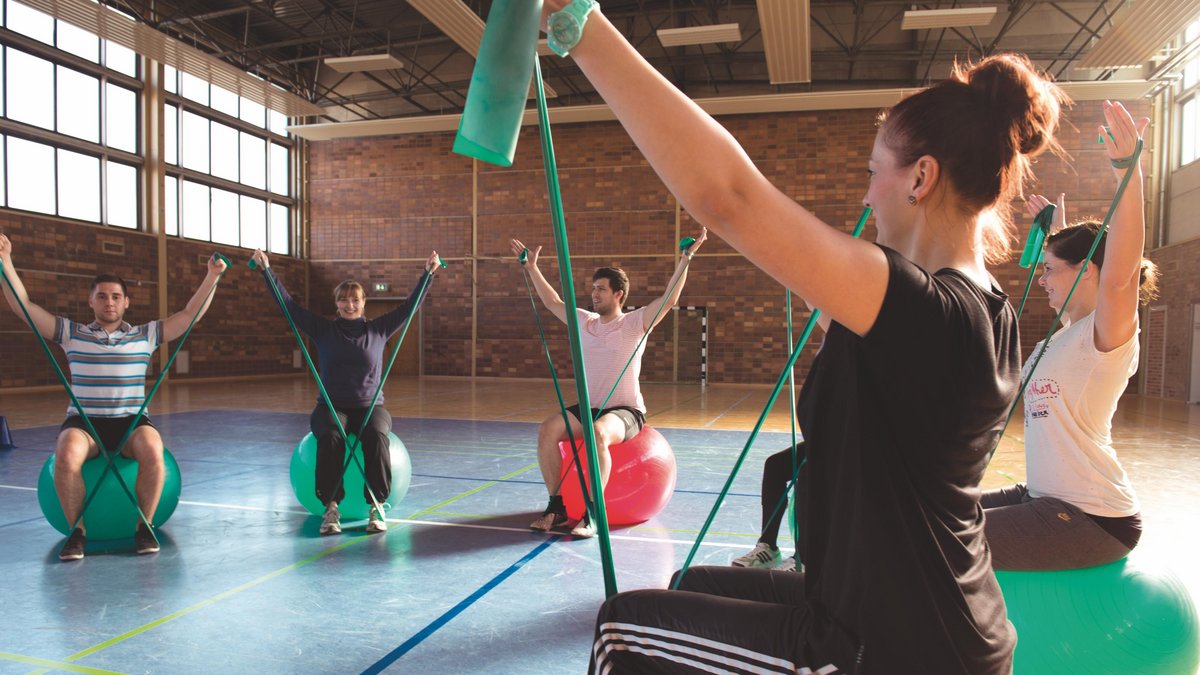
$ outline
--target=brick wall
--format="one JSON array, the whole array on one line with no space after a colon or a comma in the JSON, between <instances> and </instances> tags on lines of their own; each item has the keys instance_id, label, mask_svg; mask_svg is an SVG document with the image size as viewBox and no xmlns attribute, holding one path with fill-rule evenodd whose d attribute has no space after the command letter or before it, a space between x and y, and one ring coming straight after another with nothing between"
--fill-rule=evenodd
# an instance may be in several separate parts
<instances>
[{"instance_id":1,"label":"brick wall","mask_svg":"<svg viewBox=\"0 0 1200 675\"><path fill-rule=\"evenodd\" d=\"M168 240L168 305L165 312L159 305L158 241L153 235L0 210L0 228L14 243L14 263L32 301L54 314L88 322L94 317L87 303L92 276L102 272L117 273L127 281L131 303L125 318L133 323L146 322L183 309L207 271L200 259L219 249L235 263L224 277L207 316L196 325L185 346L191 364L187 375L172 373L171 378L191 378L291 372L293 341L283 320L268 300L262 278L246 269L247 250L173 238ZM54 386L58 382L32 332L6 307L0 311L0 339L4 366L0 371L0 387ZM285 258L272 262L298 297L304 298L304 263ZM51 344L51 351L65 369L61 350ZM150 374L156 377L159 365L156 359Z\"/></svg>"},{"instance_id":2,"label":"brick wall","mask_svg":"<svg viewBox=\"0 0 1200 675\"><path fill-rule=\"evenodd\" d=\"M537 131L526 128L512 169L478 163L450 152L453 133L326 141L310 144L310 264L274 256L273 264L295 297L305 302L306 273L314 309L319 309L337 281L389 282L392 297L409 293L431 248L450 263L437 279L422 314L422 360L425 374L542 377L548 374L519 267L511 260L509 237L545 247L540 268L555 287L559 286ZM577 294L585 307L591 272L602 265L624 266L633 281L629 303L639 305L664 292L674 265L678 237L694 235L699 227L683 212L676 231L676 202L617 123L556 126L554 133ZM873 110L733 116L722 120L774 184L828 222L849 232L860 212L866 161L875 131ZM157 317L157 240L150 235L0 211L0 228L15 240L15 261L34 299L51 311L86 320L88 281L99 270L118 270L132 282L130 319ZM784 289L714 236L694 262L680 303L709 308L709 382L773 383L787 356ZM246 250L178 239L168 239L170 310L182 308L204 272L197 258L218 248L235 261L210 312L189 340L190 377L292 372L293 341L258 277L245 269ZM1081 103L1072 111L1061 140L1073 164L1048 156L1039 162L1037 190L1049 194L1066 191L1070 215L1103 214L1115 184L1093 131L1102 118L1098 103ZM696 313L679 314L679 354L674 351L676 318L667 317L652 335L644 369L645 380L671 380L677 360L680 380L699 380L699 320ZM4 312L0 324L6 366L0 373L0 387L55 383L29 331ZM1045 333L1051 317L1040 289L1034 287L1021 330L1027 351ZM1184 247L1154 253L1192 270L1166 275L1165 286L1184 284L1175 303L1182 306L1197 296L1181 279L1195 279L1196 251ZM539 309L556 367L565 375L571 367L565 326ZM1028 273L1009 263L994 270L1007 291L1017 299ZM1171 338L1182 361L1167 366L1181 382L1168 397L1183 397L1188 343ZM802 304L794 301L793 318L797 335L808 315ZM124 245L124 255L102 253L104 240ZM798 360L802 370L812 361L813 346ZM863 237L875 236L870 223Z\"/></svg>"},{"instance_id":3,"label":"brick wall","mask_svg":"<svg viewBox=\"0 0 1200 675\"><path fill-rule=\"evenodd\" d=\"M310 146L313 292L319 297L345 276L380 278L405 287L430 247L451 260L451 266L438 281L425 312L424 373L486 376L545 377L548 373L518 265L512 262L508 238L545 246L540 269L557 289L558 274L537 130L524 128L512 168L500 168L451 154L452 133L320 142ZM683 212L677 233L675 200L616 123L558 125L553 131L577 296L585 307L591 271L604 264L625 267L633 286L628 302L639 306L663 291L671 273L678 237L694 235L699 227ZM831 224L849 231L860 213L866 182L865 164L875 133L875 111L856 110L723 117L722 121L774 184ZM680 304L706 306L709 311L709 382L773 383L787 356L785 293L780 286L714 236L695 260ZM1115 184L1093 130L1102 119L1099 103L1078 104L1063 127L1062 143L1071 162L1046 155L1039 163L1037 192L1067 192L1070 215L1103 214ZM680 315L680 354L673 353L674 320L664 321L651 337L643 378L669 381L677 357L681 379L698 379L698 317ZM1023 325L1026 351L1044 334L1052 317L1039 288L1033 288ZM565 327L539 309L558 371L571 368ZM1006 290L1018 299L1028 272L1010 263L995 270ZM808 313L798 301L792 315L797 335ZM477 327L472 349L472 283ZM806 369L815 350L811 346L798 363ZM1028 221L1020 209L1019 229L1027 231ZM863 237L875 237L872 224Z\"/></svg>"},{"instance_id":4,"label":"brick wall","mask_svg":"<svg viewBox=\"0 0 1200 675\"><path fill-rule=\"evenodd\" d=\"M1147 367L1147 376L1156 379L1147 382L1147 393L1153 395L1160 391L1162 398L1180 400L1189 399L1192 339L1192 306L1200 302L1200 238L1153 250L1149 256L1160 269L1160 298L1151 305L1166 311L1154 312L1165 325L1157 327L1163 332L1163 340L1148 347L1147 359L1153 359L1155 367ZM1200 398L1200 392L1190 392L1192 400Z\"/></svg>"}]
</instances>

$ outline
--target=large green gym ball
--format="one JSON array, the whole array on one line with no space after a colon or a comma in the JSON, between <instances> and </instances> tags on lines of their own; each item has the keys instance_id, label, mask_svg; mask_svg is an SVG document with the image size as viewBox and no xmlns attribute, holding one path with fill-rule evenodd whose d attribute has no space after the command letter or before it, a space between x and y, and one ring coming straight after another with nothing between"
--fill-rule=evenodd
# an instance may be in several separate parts
<instances>
[{"instance_id":1,"label":"large green gym ball","mask_svg":"<svg viewBox=\"0 0 1200 675\"><path fill-rule=\"evenodd\" d=\"M324 506L316 496L315 483L317 444L315 436L309 432L298 444L293 453L290 465L290 480L297 499L310 513L321 516L324 512ZM356 520L365 519L369 516L370 505L364 494L364 477L359 467L362 460L362 451L359 447L355 452L358 462L351 461L345 472L343 480L345 497L338 507L343 520ZM386 501L385 510L400 504L407 492L411 481L411 465L407 449L401 440L394 434L389 432L390 463L392 472L391 491ZM346 448L356 446L354 434L349 433Z\"/></svg>"},{"instance_id":2,"label":"large green gym ball","mask_svg":"<svg viewBox=\"0 0 1200 675\"><path fill-rule=\"evenodd\" d=\"M1013 667L1016 675L1042 674L1046 675L1152 673L1159 675L1194 675L1200 665L1200 626L1193 601L1181 580L1166 568L1155 564L1140 551L1129 558L1096 567L1065 571L1035 572L996 571L1004 595L1010 620L1016 628L1018 638Z\"/></svg>"},{"instance_id":3,"label":"large green gym ball","mask_svg":"<svg viewBox=\"0 0 1200 675\"><path fill-rule=\"evenodd\" d=\"M132 495L136 498L135 487L138 464L133 460L117 455L113 468L105 473L106 459L99 457L86 461L81 469L86 492L85 501L96 491L84 514L83 521L89 540L119 539L132 537L140 520L133 500L123 489L114 472L118 472ZM38 498L41 509L48 522L64 536L70 533L70 524L63 513L54 484L54 453L44 463L38 479ZM175 511L180 498L181 482L179 467L171 453L164 448L165 476L164 487L152 523L157 527L165 523Z\"/></svg>"}]
</instances>

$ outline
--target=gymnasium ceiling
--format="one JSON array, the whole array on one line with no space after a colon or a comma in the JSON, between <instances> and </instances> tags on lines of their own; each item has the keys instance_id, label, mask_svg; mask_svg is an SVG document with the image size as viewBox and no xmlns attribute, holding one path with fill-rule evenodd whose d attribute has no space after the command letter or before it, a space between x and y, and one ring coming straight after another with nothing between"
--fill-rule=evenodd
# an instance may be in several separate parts
<instances>
[{"instance_id":1,"label":"gymnasium ceiling","mask_svg":"<svg viewBox=\"0 0 1200 675\"><path fill-rule=\"evenodd\" d=\"M917 3L894 0L602 0L603 11L656 67L692 98L915 87L944 76L952 62L1004 51L1021 51L1062 81L1153 79L1154 67L1079 69L1082 60L1113 27L1129 21L1125 0L1012 0L1006 3L979 3L968 7L996 7L996 14L986 26L908 30L900 28L905 10L962 7L954 0ZM482 21L493 3L489 0L102 0L158 30L295 93L323 108L327 113L308 122L344 122L460 113L464 104ZM601 102L571 60L552 57L542 59L544 80L555 95L551 106L582 106ZM697 46L664 48L656 35L659 29L737 23L741 39ZM395 58L398 68L342 73L326 65L326 58L386 54ZM809 39L782 43L768 34L789 19L809 24ZM772 73L790 54L808 62L808 81L780 81L797 77ZM1180 0L1139 0L1139 9L1157 2L1178 6ZM1200 13L1200 4L1185 1L1183 13ZM1169 30L1183 30L1177 18Z\"/></svg>"}]
</instances>

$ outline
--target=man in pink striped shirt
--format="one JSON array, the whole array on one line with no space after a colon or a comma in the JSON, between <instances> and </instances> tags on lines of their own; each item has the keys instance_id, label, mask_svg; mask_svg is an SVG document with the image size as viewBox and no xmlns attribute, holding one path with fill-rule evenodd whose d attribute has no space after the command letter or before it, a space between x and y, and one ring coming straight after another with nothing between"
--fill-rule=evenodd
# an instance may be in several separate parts
<instances>
[{"instance_id":1,"label":"man in pink striped shirt","mask_svg":"<svg viewBox=\"0 0 1200 675\"><path fill-rule=\"evenodd\" d=\"M606 485L611 467L610 446L633 438L644 427L646 407L640 390L639 377L645 344L642 340L678 301L685 283L689 261L705 240L708 232L702 228L700 235L681 257L664 295L629 313L622 311L630 289L626 272L618 268L604 267L596 270L592 278L591 298L593 311L576 309L590 402L605 407L592 409L601 485ZM548 531L568 524L566 508L559 492L564 477L575 468L563 466L558 444L569 438L561 412L547 417L539 427L538 456L542 477L551 495L544 513L529 526L535 531ZM526 265L538 295L548 310L566 324L567 318L565 303L536 266L541 249L539 245L528 252ZM586 515L571 528L572 536L593 537L595 528ZM577 404L568 408L572 436L582 438L580 408ZM513 238L509 243L514 254L519 255L528 249L519 241Z\"/></svg>"}]
</instances>

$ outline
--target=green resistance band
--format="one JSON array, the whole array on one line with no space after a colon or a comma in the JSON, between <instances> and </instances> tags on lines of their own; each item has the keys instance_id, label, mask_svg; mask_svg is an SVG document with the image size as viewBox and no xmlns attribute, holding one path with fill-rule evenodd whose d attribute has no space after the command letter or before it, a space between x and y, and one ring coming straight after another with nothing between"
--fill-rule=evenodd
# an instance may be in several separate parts
<instances>
[{"instance_id":1,"label":"green resistance band","mask_svg":"<svg viewBox=\"0 0 1200 675\"><path fill-rule=\"evenodd\" d=\"M1052 321L1040 348L1031 365L1021 382L1021 387L1016 396L994 445L989 453L988 460L989 465L996 452L1004 433L1023 397L1024 393L1036 370L1082 278L1088 267L1101 240L1106 233L1112 217L1120 202L1138 164L1144 143L1140 137L1131 156L1121 160L1125 171L1103 220L1095 236L1087 254L1064 302ZM1099 142L1104 143L1102 136Z\"/></svg>"},{"instance_id":2,"label":"green resistance band","mask_svg":"<svg viewBox=\"0 0 1200 675\"><path fill-rule=\"evenodd\" d=\"M24 303L16 292L12 282L0 266L0 274L22 311L24 317L76 410L82 419L106 461L105 467L91 486L85 486L86 499L77 517L70 527L72 531L77 528L97 492L98 487L111 471L138 513L140 519L158 542L151 523L142 511L135 496L119 472L112 471L116 457L123 449L136 426L137 421L145 411L190 333L200 312L208 303L224 273L220 275L187 327L147 396L115 449L111 453L105 446L89 417L73 391L68 379L54 358L44 338L36 328L35 324ZM229 259L216 251L211 258L225 262L227 271L230 266Z\"/></svg>"},{"instance_id":3,"label":"green resistance band","mask_svg":"<svg viewBox=\"0 0 1200 675\"><path fill-rule=\"evenodd\" d=\"M1049 233L1056 207L1054 204L1048 204L1035 217L1020 260L1020 266L1030 270L1017 313L1018 320L1022 313L1044 252L1044 245L1046 238Z\"/></svg>"},{"instance_id":4,"label":"green resistance band","mask_svg":"<svg viewBox=\"0 0 1200 675\"><path fill-rule=\"evenodd\" d=\"M384 510L366 478L365 468L358 459L356 453L362 444L361 436L377 403L379 395L391 369L411 322L412 317L418 313L426 295L432 275L427 273L423 276L418 292L418 299L405 323L403 331L392 352L386 369L374 394L368 411L351 445L347 449L347 457L344 461L339 483L352 460L363 475L364 485L375 509L382 515ZM309 370L317 385L320 395L341 435L348 443L350 438L340 420L317 370L293 320L284 302L272 275L263 270L264 275L302 353ZM257 269L257 262L252 258L247 264L252 269ZM442 269L446 267L445 261L440 261Z\"/></svg>"},{"instance_id":5,"label":"green resistance band","mask_svg":"<svg viewBox=\"0 0 1200 675\"><path fill-rule=\"evenodd\" d=\"M539 61L535 58L535 85L541 145L559 264L560 281L566 307L568 333L571 345L576 386L581 414L587 416L586 422L581 425L589 461L589 475L592 485L597 486L601 484L591 409L587 388L586 372L581 346L567 235L547 108ZM606 595L611 598L617 591L612 555L611 540L602 490L596 490L593 522L597 527Z\"/></svg>"},{"instance_id":6,"label":"green resistance band","mask_svg":"<svg viewBox=\"0 0 1200 675\"><path fill-rule=\"evenodd\" d=\"M578 450L557 374L544 332L544 328L541 321L533 295L533 290L529 281L529 273L525 267L528 257L528 249L524 249L518 257L522 267L522 277L525 283L532 311L552 378L552 381L572 452L572 463L576 470L581 487L586 485L582 465L578 460ZM588 490L584 489L581 493L584 499L586 511L591 515L594 511L594 507ZM567 467L563 470L557 487L553 490L553 494L558 494L562 484L571 467Z\"/></svg>"},{"instance_id":7,"label":"green resistance band","mask_svg":"<svg viewBox=\"0 0 1200 675\"><path fill-rule=\"evenodd\" d=\"M597 409L603 410L611 398L625 373L651 332L646 330L643 334L629 358L619 373L612 387ZM695 239L690 236L679 241L679 249L685 252L695 243ZM670 297L683 275L675 275L675 278L663 297ZM666 303L661 303L652 320L652 326L656 325L661 315L667 308ZM684 256L688 259L685 265L690 266L690 257ZM574 455L572 462L578 461L578 457ZM561 484L567 472L564 472L564 476L560 481L559 488ZM581 488L585 493L586 489Z\"/></svg>"},{"instance_id":8,"label":"green resistance band","mask_svg":"<svg viewBox=\"0 0 1200 675\"><path fill-rule=\"evenodd\" d=\"M427 272L422 277L417 299L403 327L374 393L366 415L360 425L356 435L356 449L362 445L362 435L378 402L383 387L388 377L414 317L418 315L420 308L428 294L432 277L432 272ZM339 483L348 469L351 461L357 462L357 458L352 451L349 456L345 459L338 479ZM364 484L367 484L364 467L360 463L359 467L363 472ZM378 508L383 506L376 501L372 494L373 504ZM441 261L441 269L446 267L445 261ZM381 515L385 512L380 510Z\"/></svg>"},{"instance_id":9,"label":"green resistance band","mask_svg":"<svg viewBox=\"0 0 1200 675\"><path fill-rule=\"evenodd\" d=\"M792 482L793 486L800 467L797 456L798 441L797 436L797 418L795 405L789 405L791 438ZM790 350L789 358L795 350L790 348L793 343L792 296L791 291L785 288L786 296L787 330L787 339ZM797 510L793 508L793 516L790 520L790 529L794 543L799 541L799 527L798 518L796 514ZM795 374L794 369L789 369L788 375L789 393L789 400L795 402L797 398L795 386ZM785 497L775 507L776 513L781 507ZM796 554L797 562L799 562L799 550ZM792 490L784 490L785 495ZM772 520L776 514L772 513ZM797 496L793 493L793 499Z\"/></svg>"},{"instance_id":10,"label":"green resistance band","mask_svg":"<svg viewBox=\"0 0 1200 675\"><path fill-rule=\"evenodd\" d=\"M313 377L318 389L321 399L325 404L332 419L342 437L349 444L349 437L335 409L296 326L284 302L272 275L267 268L262 272L284 317L287 321L306 363L310 373ZM355 454L358 445L351 445L348 449L348 454L353 458L363 475L365 488L374 508L382 514L378 500L366 479L365 468L359 463ZM257 264L252 258L247 264L252 270L257 268ZM361 440L355 438L355 442L361 444Z\"/></svg>"},{"instance_id":11,"label":"green resistance band","mask_svg":"<svg viewBox=\"0 0 1200 675\"><path fill-rule=\"evenodd\" d=\"M780 374L770 395L743 449L739 455L729 476L717 498L709 514L672 585L672 589L678 589L679 583L689 567L747 456L782 388L816 325L821 313L819 309L814 309L802 332L798 343ZM851 235L858 239L871 212L871 207L865 207Z\"/></svg>"}]
</instances>

